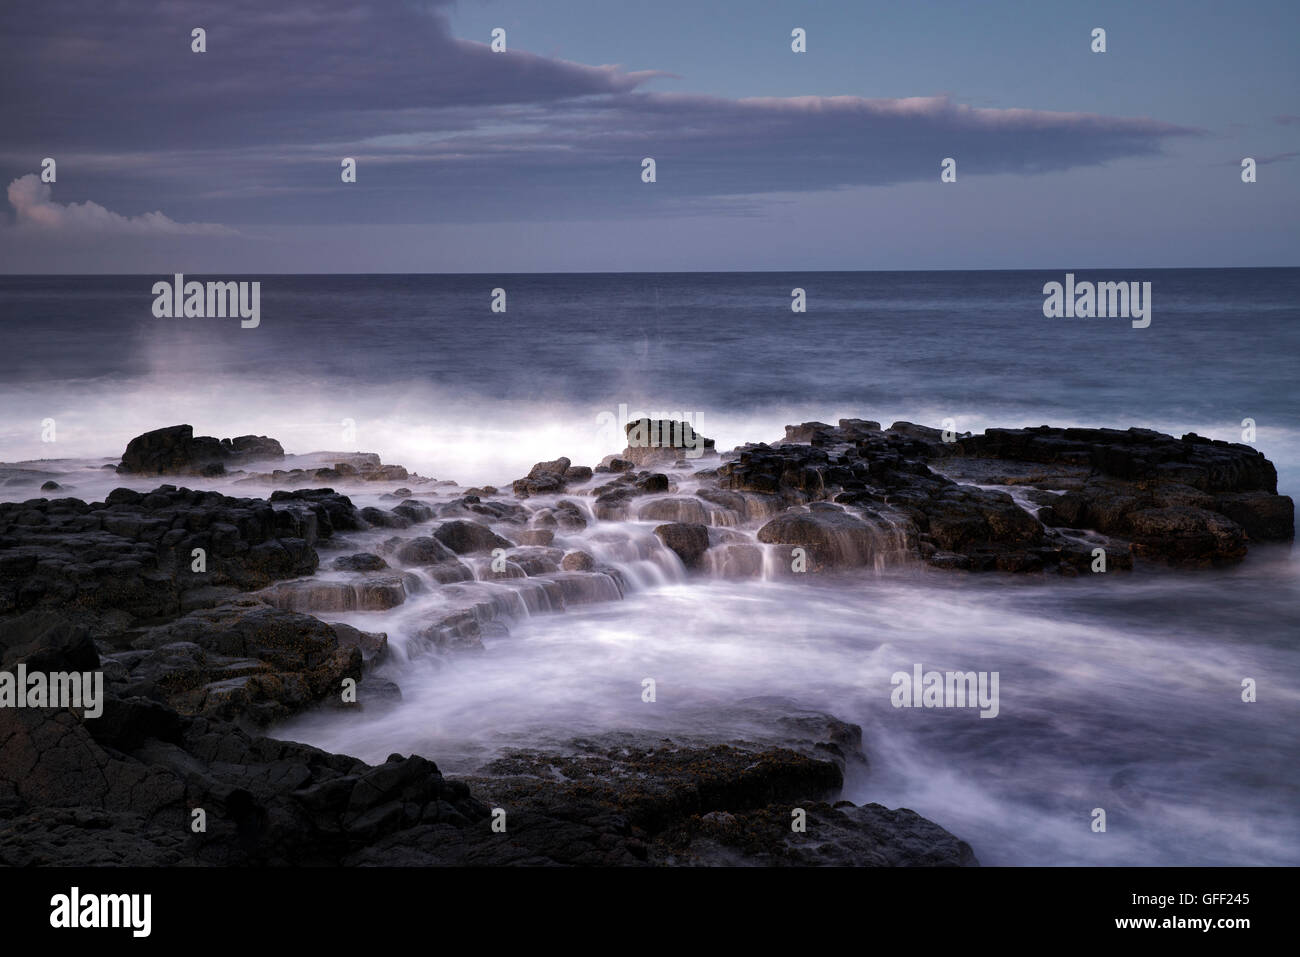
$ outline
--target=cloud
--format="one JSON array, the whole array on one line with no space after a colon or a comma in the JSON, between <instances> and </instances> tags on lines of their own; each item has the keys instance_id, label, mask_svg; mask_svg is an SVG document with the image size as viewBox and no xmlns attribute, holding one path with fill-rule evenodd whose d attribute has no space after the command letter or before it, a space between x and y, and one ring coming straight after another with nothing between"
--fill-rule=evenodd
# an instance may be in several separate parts
<instances>
[{"instance_id":1,"label":"cloud","mask_svg":"<svg viewBox=\"0 0 1300 957\"><path fill-rule=\"evenodd\" d=\"M845 96L740 99L684 94L638 92L567 102L515 106L476 120L454 112L437 135L409 135L371 141L357 154L367 185L352 212L370 222L566 218L624 213L639 216L679 215L725 199L938 180L942 158L955 157L961 178L985 175L1032 175L1163 153L1167 142L1201 132L1149 119L1019 109L972 108L947 97L873 99ZM305 152L298 156L282 156L278 171L267 168L264 175L285 185L308 180L311 166L324 161ZM658 181L651 187L639 182L643 157L656 159Z\"/></svg>"},{"instance_id":2,"label":"cloud","mask_svg":"<svg viewBox=\"0 0 1300 957\"><path fill-rule=\"evenodd\" d=\"M1294 151L1284 153L1253 157L1257 166L1263 166L1275 163L1288 161L1300 155L1300 152ZM1245 157L1242 157L1219 162L1212 165L1219 166L1240 167Z\"/></svg>"},{"instance_id":3,"label":"cloud","mask_svg":"<svg viewBox=\"0 0 1300 957\"><path fill-rule=\"evenodd\" d=\"M648 90L649 81L667 74L542 57L514 46L505 54L451 34L444 0L420 3L379 0L232 0L216 5L198 0L151 0L109 6L98 0L48 0L40 18L0 4L0 59L6 70L5 157L78 156L79 188L113 203L121 191L147 196L179 218L245 224L341 225L635 217L750 211L765 197L934 180L944 156L957 158L960 178L1005 174L1027 176L1161 154L1171 140L1201 132L1145 118L968 106L948 96L875 99L852 96L767 97L739 99ZM358 183L341 187L338 164L343 155L358 158ZM648 155L659 163L657 184L642 188L639 164ZM190 52L190 30L200 24L207 30L207 53Z\"/></svg>"},{"instance_id":4,"label":"cloud","mask_svg":"<svg viewBox=\"0 0 1300 957\"><path fill-rule=\"evenodd\" d=\"M1256 165L1269 165L1278 162L1283 162L1294 158L1300 156L1300 152L1293 151L1256 158Z\"/></svg>"},{"instance_id":5,"label":"cloud","mask_svg":"<svg viewBox=\"0 0 1300 957\"><path fill-rule=\"evenodd\" d=\"M94 202L62 204L53 201L51 187L34 174L28 174L10 182L6 195L15 212L17 227L32 227L46 232L65 231L80 236L86 233L135 235L140 236L173 235L229 236L235 234L233 230L217 224L191 223L178 223L160 212L150 212L132 218L113 212Z\"/></svg>"},{"instance_id":6,"label":"cloud","mask_svg":"<svg viewBox=\"0 0 1300 957\"><path fill-rule=\"evenodd\" d=\"M199 148L226 148L252 142L306 143L428 128L429 111L452 106L478 109L627 92L660 74L654 71L628 72L615 65L588 65L539 56L517 48L494 54L487 44L452 37L442 0L421 4L383 0L228 0L216 5L196 0L158 0L111 4L96 0L47 0L38 17L19 3L0 5L0 62L5 63L7 139L54 138L62 149ZM206 29L206 53L191 51L191 29Z\"/></svg>"}]
</instances>

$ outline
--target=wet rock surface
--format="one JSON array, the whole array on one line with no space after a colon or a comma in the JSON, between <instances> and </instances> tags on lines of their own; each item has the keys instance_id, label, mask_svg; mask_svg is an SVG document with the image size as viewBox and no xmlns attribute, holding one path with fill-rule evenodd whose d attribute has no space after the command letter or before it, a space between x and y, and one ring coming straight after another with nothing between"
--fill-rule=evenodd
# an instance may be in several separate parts
<instances>
[{"instance_id":1,"label":"wet rock surface","mask_svg":"<svg viewBox=\"0 0 1300 957\"><path fill-rule=\"evenodd\" d=\"M708 527L700 524L673 523L659 526L655 530L656 536L681 559L684 565L689 568L698 567L702 557L709 547Z\"/></svg>"},{"instance_id":2,"label":"wet rock surface","mask_svg":"<svg viewBox=\"0 0 1300 957\"><path fill-rule=\"evenodd\" d=\"M867 565L891 537L901 541L900 552L942 569L1077 572L1088 567L1094 547L1104 547L1110 568L1130 568L1134 558L1177 566L1216 566L1241 561L1252 543L1289 542L1294 538L1294 505L1289 497L1276 494L1276 470L1263 455L1248 446L1208 440L1190 433L1181 439L1144 429L991 429L982 435L949 435L907 422L883 430L865 420L842 420L836 427L814 422L788 428L785 443L742 447L717 470L719 490L767 496L789 508L830 501L844 508L843 514L792 511L779 516L759 530L759 540L812 547L822 567ZM864 533L854 519L877 528ZM1027 493L1020 501L1011 491Z\"/></svg>"},{"instance_id":3,"label":"wet rock surface","mask_svg":"<svg viewBox=\"0 0 1300 957\"><path fill-rule=\"evenodd\" d=\"M276 580L315 573L319 560L313 545L332 535L338 522L353 523L354 510L346 498L329 493L318 496L272 500L234 498L220 494L165 485L145 495L122 487L109 494L105 502L87 503L77 499L37 499L19 503L0 503L0 614L20 613L31 608L56 606L83 609L120 624L175 616L189 607L212 603L221 596L266 585Z\"/></svg>"},{"instance_id":4,"label":"wet rock surface","mask_svg":"<svg viewBox=\"0 0 1300 957\"><path fill-rule=\"evenodd\" d=\"M825 739L781 747L743 740L707 745L623 733L570 741L562 752L518 750L505 754L466 779L473 792L506 813L506 830L487 843L436 825L385 839L350 858L350 863L426 863L431 856L447 864L500 865L682 866L736 865L973 866L978 862L968 845L908 809L894 811L875 805L830 804L842 785L845 763L863 758L835 741L860 741L861 729L820 715Z\"/></svg>"},{"instance_id":5,"label":"wet rock surface","mask_svg":"<svg viewBox=\"0 0 1300 957\"><path fill-rule=\"evenodd\" d=\"M716 456L715 441L697 433L690 422L642 418L628 423L623 427L629 444L621 454L609 463L610 471L625 471L626 467L615 468L614 463L630 462L632 467L696 462L702 459Z\"/></svg>"},{"instance_id":6,"label":"wet rock surface","mask_svg":"<svg viewBox=\"0 0 1300 957\"><path fill-rule=\"evenodd\" d=\"M643 562L664 556L679 576L787 574L795 549L812 572L909 566L939 570L1086 573L1099 546L1116 570L1140 562L1208 567L1241 561L1256 544L1292 540L1295 512L1267 458L1246 446L1137 430L1037 428L957 435L914 424L849 419L788 426L783 440L723 453L682 423L631 422L628 448L590 470L562 457L536 465L508 494L426 481L364 452L303 456L304 468L248 475L247 480L277 485L300 475L310 484L251 499L163 484L150 491L115 489L102 503L55 497L0 503L0 667L103 673L103 714L93 718L76 709L0 708L0 864L743 864L968 865L976 860L964 842L911 811L837 801L846 774L863 762L860 730L824 714L791 719L780 737L683 740L616 731L554 749L508 749L463 780L449 780L426 757L393 755L381 766L264 736L275 721L313 709L389 708L402 691L374 669L393 657L388 633L349 615L419 613L404 654L487 654L513 615L557 612L579 603L619 600L629 585L612 555ZM122 461L128 474L209 473L284 452L265 437L209 440L180 425L134 439ZM395 485L362 508L321 483L323 471L349 481ZM208 815L206 833L189 827L196 808ZM507 813L505 833L492 829L492 808ZM805 816L805 831L790 828L796 809Z\"/></svg>"}]
</instances>

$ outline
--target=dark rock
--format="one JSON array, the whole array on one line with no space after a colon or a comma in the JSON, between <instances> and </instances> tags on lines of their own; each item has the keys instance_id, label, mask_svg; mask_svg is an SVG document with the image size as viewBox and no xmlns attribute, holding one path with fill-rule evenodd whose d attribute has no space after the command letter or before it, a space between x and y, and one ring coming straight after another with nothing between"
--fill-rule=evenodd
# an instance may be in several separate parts
<instances>
[{"instance_id":1,"label":"dark rock","mask_svg":"<svg viewBox=\"0 0 1300 957\"><path fill-rule=\"evenodd\" d=\"M142 434L129 442L117 471L123 473L151 475L177 474L218 474L227 466L264 458L282 458L285 452L278 441L262 436L242 436L231 439L218 439L208 436L195 437L191 425L177 425ZM221 470L211 471L221 465Z\"/></svg>"},{"instance_id":2,"label":"dark rock","mask_svg":"<svg viewBox=\"0 0 1300 957\"><path fill-rule=\"evenodd\" d=\"M675 523L657 526L653 533L682 560L683 564L689 568L698 568L702 557L709 546L708 528L703 525Z\"/></svg>"},{"instance_id":3,"label":"dark rock","mask_svg":"<svg viewBox=\"0 0 1300 957\"><path fill-rule=\"evenodd\" d=\"M572 551L563 556L561 568L566 571L592 571L596 565L592 555L582 551Z\"/></svg>"},{"instance_id":4,"label":"dark rock","mask_svg":"<svg viewBox=\"0 0 1300 957\"><path fill-rule=\"evenodd\" d=\"M638 477L634 487L644 493L658 493L670 491L670 483L667 475L660 473L648 473Z\"/></svg>"},{"instance_id":5,"label":"dark rock","mask_svg":"<svg viewBox=\"0 0 1300 957\"><path fill-rule=\"evenodd\" d=\"M457 554L464 554L490 550L496 548L511 548L514 544L495 533L489 527L473 521L453 520L442 524L433 532L433 537Z\"/></svg>"},{"instance_id":6,"label":"dark rock","mask_svg":"<svg viewBox=\"0 0 1300 957\"><path fill-rule=\"evenodd\" d=\"M478 495L467 495L442 505L438 510L438 517L446 519L455 518L465 518L478 521L497 522L512 524L523 524L527 522L530 514L527 508L518 504L494 501L482 501Z\"/></svg>"},{"instance_id":7,"label":"dark rock","mask_svg":"<svg viewBox=\"0 0 1300 957\"><path fill-rule=\"evenodd\" d=\"M371 525L386 528L406 528L413 524L412 520L406 516L393 511L388 511L374 507L364 507L359 512L361 518Z\"/></svg>"},{"instance_id":8,"label":"dark rock","mask_svg":"<svg viewBox=\"0 0 1300 957\"><path fill-rule=\"evenodd\" d=\"M88 629L73 616L62 610L34 609L20 615L0 620L0 669L11 671L19 664L25 664L29 671L58 672L87 672L99 669L100 657Z\"/></svg>"},{"instance_id":9,"label":"dark rock","mask_svg":"<svg viewBox=\"0 0 1300 957\"><path fill-rule=\"evenodd\" d=\"M473 609L453 611L443 615L436 621L417 632L416 637L441 651L483 651L482 640L483 628L478 616Z\"/></svg>"},{"instance_id":10,"label":"dark rock","mask_svg":"<svg viewBox=\"0 0 1300 957\"><path fill-rule=\"evenodd\" d=\"M832 506L805 511L790 511L782 513L759 529L758 538L761 542L803 547L811 570L871 565L891 554L906 548L906 541L900 538L898 528L869 513L854 514Z\"/></svg>"},{"instance_id":11,"label":"dark rock","mask_svg":"<svg viewBox=\"0 0 1300 957\"><path fill-rule=\"evenodd\" d=\"M388 641L386 633L375 633L362 631L344 623L331 623L341 649L348 650L355 648L359 649L364 663L370 665L379 663L387 655Z\"/></svg>"},{"instance_id":12,"label":"dark rock","mask_svg":"<svg viewBox=\"0 0 1300 957\"><path fill-rule=\"evenodd\" d=\"M337 570L361 572L379 571L389 567L388 563L380 556L364 552L345 556L341 556L333 560L331 567Z\"/></svg>"},{"instance_id":13,"label":"dark rock","mask_svg":"<svg viewBox=\"0 0 1300 957\"><path fill-rule=\"evenodd\" d=\"M423 536L404 541L396 550L394 554L398 561L405 565L423 566L456 560L456 552L442 543L442 541L430 536Z\"/></svg>"},{"instance_id":14,"label":"dark rock","mask_svg":"<svg viewBox=\"0 0 1300 957\"><path fill-rule=\"evenodd\" d=\"M1008 493L965 486L953 486L945 489L922 507L927 519L927 528L930 538L942 549L959 552L995 545L1008 544L1021 547L1040 544L1043 538L1042 524L1016 504Z\"/></svg>"},{"instance_id":15,"label":"dark rock","mask_svg":"<svg viewBox=\"0 0 1300 957\"><path fill-rule=\"evenodd\" d=\"M644 418L628 423L625 427L628 445L618 458L631 462L635 466L658 465L671 465L682 459L694 461L704 456L716 455L714 440L706 438L695 431L689 421L655 420ZM618 471L610 462L610 471Z\"/></svg>"},{"instance_id":16,"label":"dark rock","mask_svg":"<svg viewBox=\"0 0 1300 957\"><path fill-rule=\"evenodd\" d=\"M988 429L983 435L960 439L957 444L963 454L1025 461L1090 465L1094 470L1119 479L1152 479L1177 482L1210 493L1250 491L1255 490L1276 493L1276 468L1260 453L1249 446L1205 439L1191 433L1180 439L1147 429L1112 429L1054 428L1044 426L1031 429Z\"/></svg>"},{"instance_id":17,"label":"dark rock","mask_svg":"<svg viewBox=\"0 0 1300 957\"><path fill-rule=\"evenodd\" d=\"M1242 527L1251 540L1263 542L1272 541L1277 542L1293 540L1295 530L1295 513L1293 501L1287 496L1277 495L1267 491L1251 491L1222 493L1215 497L1214 508Z\"/></svg>"},{"instance_id":18,"label":"dark rock","mask_svg":"<svg viewBox=\"0 0 1300 957\"><path fill-rule=\"evenodd\" d=\"M704 503L694 497L659 498L642 504L637 508L636 516L639 521L656 521L697 525L709 524L710 514Z\"/></svg>"},{"instance_id":19,"label":"dark rock","mask_svg":"<svg viewBox=\"0 0 1300 957\"><path fill-rule=\"evenodd\" d=\"M336 531L359 530L365 527L357 510L346 496L336 493L330 487L320 489L276 490L271 493L270 502L284 510L307 511L316 517L320 530L320 538L326 538Z\"/></svg>"},{"instance_id":20,"label":"dark rock","mask_svg":"<svg viewBox=\"0 0 1300 957\"><path fill-rule=\"evenodd\" d=\"M706 814L660 836L670 855L663 863L766 866L940 867L979 866L971 847L938 825L907 809L889 809L876 803L858 807L846 802L803 802L806 832L792 832L790 808L782 806Z\"/></svg>"},{"instance_id":21,"label":"dark rock","mask_svg":"<svg viewBox=\"0 0 1300 957\"><path fill-rule=\"evenodd\" d=\"M143 650L170 648L183 643L204 653L172 658L162 672L150 665L159 659L144 658L132 671L126 693L158 698L182 714L248 719L258 725L289 716L329 696L341 694L343 678L360 679L363 656L360 639L351 647L341 647L336 628L309 616L250 602L200 611L134 636L130 647ZM166 677L178 668L185 677L181 682L168 681ZM234 661L238 668L225 667Z\"/></svg>"},{"instance_id":22,"label":"dark rock","mask_svg":"<svg viewBox=\"0 0 1300 957\"><path fill-rule=\"evenodd\" d=\"M524 546L513 549L509 554L509 560L521 568L526 575L533 576L551 573L560 570L560 562L567 558L561 549L541 546Z\"/></svg>"},{"instance_id":23,"label":"dark rock","mask_svg":"<svg viewBox=\"0 0 1300 957\"><path fill-rule=\"evenodd\" d=\"M785 427L785 443L810 443L816 434L830 431L833 427L825 423L815 421L803 423L799 425L789 425Z\"/></svg>"},{"instance_id":24,"label":"dark rock","mask_svg":"<svg viewBox=\"0 0 1300 957\"><path fill-rule=\"evenodd\" d=\"M36 607L73 607L147 620L180 613L183 598L213 587L251 590L281 579L314 573L319 561L312 544L332 533L323 504L300 502L280 509L258 499L240 499L165 485L146 495L123 489L112 491L105 502L88 504L76 499L37 500L26 503L0 503L0 615Z\"/></svg>"},{"instance_id":25,"label":"dark rock","mask_svg":"<svg viewBox=\"0 0 1300 957\"><path fill-rule=\"evenodd\" d=\"M977 570L1034 571L1053 569L1070 575L1087 566L1084 542L1059 530L1080 529L1102 535L1118 569L1127 567L1129 548L1142 558L1175 564L1212 565L1240 560L1247 541L1290 541L1294 536L1294 507L1289 497L1277 496L1274 466L1253 449L1188 435L1180 439L1143 429L990 429L982 436L954 435L946 442L942 431L899 421L883 432L874 421L844 419L835 428L819 422L790 427L787 444L745 446L730 454L717 471L717 490L701 489L698 497L737 510L765 501L769 508L819 504L824 499L859 508L864 522L894 532L893 556L902 560L922 559L938 567ZM628 492L615 485L597 500L599 517L627 517ZM1004 491L958 484L963 479L977 484L1024 486L1037 508L1025 509ZM777 516L780 522L765 534L808 521ZM836 546L829 562L843 563L845 548ZM731 492L747 497L731 504L717 498Z\"/></svg>"},{"instance_id":26,"label":"dark rock","mask_svg":"<svg viewBox=\"0 0 1300 957\"><path fill-rule=\"evenodd\" d=\"M384 611L404 603L409 592L418 592L422 587L416 575L403 575L369 576L359 580L347 581L309 579L276 584L258 593L262 600L282 610L306 612Z\"/></svg>"},{"instance_id":27,"label":"dark rock","mask_svg":"<svg viewBox=\"0 0 1300 957\"><path fill-rule=\"evenodd\" d=\"M406 499L392 509L393 513L405 517L413 524L431 520L434 516L434 510L429 506L414 500Z\"/></svg>"},{"instance_id":28,"label":"dark rock","mask_svg":"<svg viewBox=\"0 0 1300 957\"><path fill-rule=\"evenodd\" d=\"M527 477L515 481L512 486L515 495L524 498L534 495L564 492L566 476L571 464L568 458L562 457L557 460L535 464Z\"/></svg>"},{"instance_id":29,"label":"dark rock","mask_svg":"<svg viewBox=\"0 0 1300 957\"><path fill-rule=\"evenodd\" d=\"M1155 558L1179 564L1225 564L1239 561L1247 553L1247 536L1241 527L1224 515L1197 508L1173 507L1134 510L1126 515L1128 531L1133 540L1133 551L1139 556Z\"/></svg>"},{"instance_id":30,"label":"dark rock","mask_svg":"<svg viewBox=\"0 0 1300 957\"><path fill-rule=\"evenodd\" d=\"M737 459L723 464L718 470L718 485L721 489L768 494L780 496L787 504L801 504L825 497L826 487L822 472L829 464L828 453L821 448L792 444L774 448L765 445L751 446L741 451Z\"/></svg>"}]
</instances>

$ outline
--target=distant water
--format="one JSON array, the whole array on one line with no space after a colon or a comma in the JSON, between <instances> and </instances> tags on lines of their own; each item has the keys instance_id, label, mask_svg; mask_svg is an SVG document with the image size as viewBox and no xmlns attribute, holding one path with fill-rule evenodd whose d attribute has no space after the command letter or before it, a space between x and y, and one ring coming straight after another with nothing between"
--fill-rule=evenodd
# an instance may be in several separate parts
<instances>
[{"instance_id":1,"label":"distant water","mask_svg":"<svg viewBox=\"0 0 1300 957\"><path fill-rule=\"evenodd\" d=\"M848 416L938 424L950 416L961 429L1030 424L1138 425L1239 440L1244 417L1257 421L1257 446L1289 469L1300 457L1295 359L1300 353L1300 269L1080 271L1078 279L1152 281L1153 324L1139 331L1120 319L1044 319L1041 288L1064 272L780 273L469 276L266 276L262 280L261 326L247 330L231 319L155 319L151 284L167 277L0 277L0 325L6 346L0 383L0 458L54 456L40 440L42 419L56 418L61 453L117 455L131 436L164 423L190 421L201 434L269 433L296 449L340 447L343 419L355 422L356 447L431 474L472 482L510 479L542 456L590 461L622 444L609 423L620 409L695 413L702 431L724 446L778 438L787 422ZM807 313L791 312L791 289L806 289ZM506 313L491 312L492 289L506 290Z\"/></svg>"},{"instance_id":2,"label":"distant water","mask_svg":"<svg viewBox=\"0 0 1300 957\"><path fill-rule=\"evenodd\" d=\"M621 448L621 410L686 414L721 447L780 438L785 423L852 416L981 430L991 425L1139 426L1241 441L1243 418L1256 421L1258 447L1279 466L1281 492L1300 495L1300 410L1295 382L1300 345L1300 269L1079 271L1077 279L1152 281L1154 320L1141 331L1118 319L1044 319L1041 288L1062 272L809 273L521 276L256 277L262 282L261 327L241 330L236 319L154 319L150 286L161 277L1 277L0 460L116 457L134 434L184 420L206 435L271 434L292 451L364 449L437 478L504 484L537 461L563 454L584 465ZM404 705L385 716L304 718L278 732L378 761L393 751L421 750L452 771L467 771L492 748L650 722L665 733L728 732L739 701L777 697L863 724L871 773L850 781L846 797L911 807L969 840L984 863L1300 864L1300 578L1289 548L1260 549L1237 570L1176 575L1151 572L1078 581L895 575L807 583L669 579L636 589L623 601L518 620L480 656L400 663ZM1001 671L1001 715L891 709L888 675L917 663L934 668ZM99 495L114 478L68 467L70 494ZM661 676L653 713L626 691L647 674ZM372 612L347 619L401 637L406 621ZM1092 807L1108 809L1107 834L1087 829ZM1259 702L1240 702L1241 677L1258 679ZM806 289L808 312L791 313L792 288ZM492 289L506 290L506 313L491 312ZM55 419L57 442L40 441L44 419Z\"/></svg>"}]
</instances>

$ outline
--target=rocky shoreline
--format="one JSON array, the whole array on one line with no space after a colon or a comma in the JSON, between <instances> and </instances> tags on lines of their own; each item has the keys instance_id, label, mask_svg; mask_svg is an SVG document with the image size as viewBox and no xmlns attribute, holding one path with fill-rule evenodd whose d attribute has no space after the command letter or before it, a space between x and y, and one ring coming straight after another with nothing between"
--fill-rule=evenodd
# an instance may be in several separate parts
<instances>
[{"instance_id":1,"label":"rocky shoreline","mask_svg":"<svg viewBox=\"0 0 1300 957\"><path fill-rule=\"evenodd\" d=\"M624 731L570 742L562 755L516 748L463 779L448 779L426 757L394 755L378 766L265 735L273 723L313 708L382 708L402 691L373 672L389 653L389 636L329 619L351 611L392 609L420 596L438 599L407 653L474 654L514 616L618 599L634 584L611 555L630 553L685 575L755 579L913 569L924 574L1001 573L1073 576L1096 573L1099 549L1107 574L1144 565L1202 568L1240 563L1254 545L1292 541L1295 510L1266 457L1247 446L1133 429L991 429L980 436L856 419L789 426L784 441L721 452L683 423L629 423L628 434L672 435L671 444L634 443L590 468L563 458L537 464L507 490L423 478L367 452L288 457L275 439L195 437L190 426L172 426L133 439L114 473L136 484L168 477L250 491L249 498L162 483L150 489L116 488L101 501L46 497L0 505L0 670L104 671L104 715L90 720L71 710L0 708L0 864L975 864L967 844L910 811L836 801L847 772L865 764L860 730L829 715L804 713L774 739L673 741ZM45 471L5 469L6 489L53 485ZM509 814L506 834L490 827L496 806ZM372 490L381 505L354 505L360 489ZM794 808L806 812L806 832L791 831ZM206 831L190 827L196 808L206 815Z\"/></svg>"}]
</instances>

